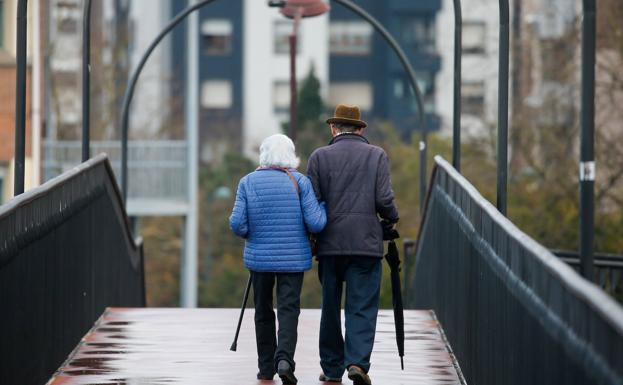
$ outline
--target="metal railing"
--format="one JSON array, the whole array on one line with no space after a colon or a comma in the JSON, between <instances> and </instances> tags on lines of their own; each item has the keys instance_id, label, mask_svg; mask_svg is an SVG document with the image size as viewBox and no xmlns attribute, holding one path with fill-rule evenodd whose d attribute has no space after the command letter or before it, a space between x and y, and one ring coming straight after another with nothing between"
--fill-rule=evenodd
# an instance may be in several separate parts
<instances>
[{"instance_id":1,"label":"metal railing","mask_svg":"<svg viewBox=\"0 0 623 385\"><path fill-rule=\"evenodd\" d=\"M593 282L601 287L605 291L619 300L623 300L623 256L619 255L603 253L594 253L593 269L594 277ZM562 260L571 266L579 273L581 273L581 259L579 253L575 251L552 250L552 252Z\"/></svg>"},{"instance_id":2,"label":"metal railing","mask_svg":"<svg viewBox=\"0 0 623 385\"><path fill-rule=\"evenodd\" d=\"M469 384L623 384L623 308L612 298L598 287L580 276L569 266L521 231L506 218L448 163L437 156L416 249L417 253L416 278L409 289L415 294L416 308L434 309L442 324Z\"/></svg>"},{"instance_id":3,"label":"metal railing","mask_svg":"<svg viewBox=\"0 0 623 385\"><path fill-rule=\"evenodd\" d=\"M66 358L68 354L107 306L145 306L145 296L142 239L133 239L123 205L121 195L106 156L98 156L78 166L58 177L13 199L0 207L0 310L0 384L40 385L44 383Z\"/></svg>"},{"instance_id":4,"label":"metal railing","mask_svg":"<svg viewBox=\"0 0 623 385\"><path fill-rule=\"evenodd\" d=\"M185 141L159 140L161 141L130 141L129 146L129 199L137 199L187 201L188 197L187 186L187 145ZM44 177L48 180L72 168L81 162L81 141L53 141L47 140L44 144L45 161L44 166ZM91 141L91 151L95 154L104 153L108 155L118 181L121 173L121 143L114 141Z\"/></svg>"}]
</instances>

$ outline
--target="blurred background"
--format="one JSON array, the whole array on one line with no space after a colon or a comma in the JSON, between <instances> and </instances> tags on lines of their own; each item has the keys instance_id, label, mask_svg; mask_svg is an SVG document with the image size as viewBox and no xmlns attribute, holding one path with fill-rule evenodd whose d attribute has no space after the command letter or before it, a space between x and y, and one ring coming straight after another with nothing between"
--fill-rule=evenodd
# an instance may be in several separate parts
<instances>
[{"instance_id":1,"label":"blurred background","mask_svg":"<svg viewBox=\"0 0 623 385\"><path fill-rule=\"evenodd\" d=\"M288 131L290 101L288 37L294 23L260 0L219 0L199 11L199 99L198 163L198 206L188 205L187 173L188 166L184 96L188 82L186 57L187 23L179 24L155 51L139 79L130 115L129 184L128 210L136 230L145 240L147 300L149 306L178 306L180 302L180 271L185 242L184 221L190 210L198 212L199 306L237 307L248 275L242 264L243 241L229 231L228 220L239 179L257 166L258 145L267 135ZM578 170L580 87L580 0L513 0L511 8L511 55L508 216L515 224L549 249L576 250L578 243ZM359 105L369 126L365 133L370 141L386 149L392 161L392 180L402 218L398 227L404 239L416 239L419 224L418 141L417 106L406 75L397 58L371 26L335 3L327 15L302 20L296 57L298 78L298 117L297 150L302 159L301 172L311 152L331 139L324 121L338 102ZM51 179L80 162L81 110L82 1L75 0L48 0L29 8L29 37L27 115L27 188ZM91 26L91 125L92 153L107 152L117 172L120 164L120 108L129 77L145 49L166 23L189 4L183 0L109 0L93 2ZM431 154L442 153L448 160L451 150L453 73L453 13L451 0L358 0L354 1L376 17L395 37L414 66L424 99L425 121ZM596 252L623 254L623 41L623 6L620 0L600 0L597 25L596 110ZM498 0L463 0L462 141L462 173L491 201L495 196L495 139L497 115L498 27ZM0 139L0 204L12 197L16 0L0 0ZM320 287L314 270L306 275L302 301L303 307L320 307ZM383 279L382 306L392 306L388 279ZM614 295L623 302L621 288Z\"/></svg>"}]
</instances>

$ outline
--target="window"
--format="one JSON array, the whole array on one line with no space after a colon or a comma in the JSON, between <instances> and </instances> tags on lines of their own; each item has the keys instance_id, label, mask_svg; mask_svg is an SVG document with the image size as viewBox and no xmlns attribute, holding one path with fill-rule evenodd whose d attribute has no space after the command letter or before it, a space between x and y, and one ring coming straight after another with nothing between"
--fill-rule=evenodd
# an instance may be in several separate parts
<instances>
[{"instance_id":1,"label":"window","mask_svg":"<svg viewBox=\"0 0 623 385\"><path fill-rule=\"evenodd\" d=\"M330 24L330 53L336 55L368 55L371 53L372 33L372 28L368 23L356 21L356 22L337 21Z\"/></svg>"},{"instance_id":2,"label":"window","mask_svg":"<svg viewBox=\"0 0 623 385\"><path fill-rule=\"evenodd\" d=\"M462 113L470 115L483 116L484 114L485 90L484 81L477 81L475 82L463 82L461 95Z\"/></svg>"},{"instance_id":3,"label":"window","mask_svg":"<svg viewBox=\"0 0 623 385\"><path fill-rule=\"evenodd\" d=\"M203 22L201 27L202 41L202 50L208 55L227 55L231 52L232 36L233 27L231 21L223 19L213 19L211 20L207 20Z\"/></svg>"},{"instance_id":4,"label":"window","mask_svg":"<svg viewBox=\"0 0 623 385\"><path fill-rule=\"evenodd\" d=\"M293 22L289 20L277 20L274 24L274 52L277 54L289 54L290 50L289 45L289 37L293 30ZM300 52L301 38L301 29L299 32L297 43L297 53Z\"/></svg>"},{"instance_id":5,"label":"window","mask_svg":"<svg viewBox=\"0 0 623 385\"><path fill-rule=\"evenodd\" d=\"M434 74L430 72L418 72L416 75L417 85L423 96L429 96L434 94L435 87ZM413 97L413 90L410 81L405 77L398 77L393 80L393 87L394 97L398 99Z\"/></svg>"},{"instance_id":6,"label":"window","mask_svg":"<svg viewBox=\"0 0 623 385\"><path fill-rule=\"evenodd\" d=\"M225 80L210 80L203 83L201 91L201 104L203 108L210 109L229 109L232 105L233 94L231 81Z\"/></svg>"},{"instance_id":7,"label":"window","mask_svg":"<svg viewBox=\"0 0 623 385\"><path fill-rule=\"evenodd\" d=\"M427 52L435 52L435 25L433 15L423 14L425 15L415 15L399 18L399 35L402 43L416 51Z\"/></svg>"},{"instance_id":8,"label":"window","mask_svg":"<svg viewBox=\"0 0 623 385\"><path fill-rule=\"evenodd\" d=\"M290 106L290 85L289 81L275 81L273 85L273 104L275 112L284 112L288 110Z\"/></svg>"},{"instance_id":9,"label":"window","mask_svg":"<svg viewBox=\"0 0 623 385\"><path fill-rule=\"evenodd\" d=\"M468 54L485 54L485 41L486 27L484 22L467 21L463 23L462 42L463 53Z\"/></svg>"},{"instance_id":10,"label":"window","mask_svg":"<svg viewBox=\"0 0 623 385\"><path fill-rule=\"evenodd\" d=\"M56 17L57 28L60 33L67 34L77 34L79 30L79 22L81 18L81 14L77 4L63 3L59 4Z\"/></svg>"},{"instance_id":11,"label":"window","mask_svg":"<svg viewBox=\"0 0 623 385\"><path fill-rule=\"evenodd\" d=\"M329 92L329 101L330 105L344 104L357 105L363 110L371 110L373 103L373 93L371 84L366 82L344 82L340 83L335 83L330 85Z\"/></svg>"}]
</instances>

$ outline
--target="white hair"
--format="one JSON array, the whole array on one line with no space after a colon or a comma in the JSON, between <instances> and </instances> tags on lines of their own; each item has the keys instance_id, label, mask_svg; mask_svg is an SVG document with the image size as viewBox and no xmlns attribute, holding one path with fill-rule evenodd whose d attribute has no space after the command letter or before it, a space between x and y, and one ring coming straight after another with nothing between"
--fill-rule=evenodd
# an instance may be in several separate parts
<instances>
[{"instance_id":1,"label":"white hair","mask_svg":"<svg viewBox=\"0 0 623 385\"><path fill-rule=\"evenodd\" d=\"M288 136L281 134L275 134L264 139L260 147L260 155L259 159L261 167L272 167L297 168L300 163L300 159L296 156L294 143L292 141Z\"/></svg>"}]
</instances>

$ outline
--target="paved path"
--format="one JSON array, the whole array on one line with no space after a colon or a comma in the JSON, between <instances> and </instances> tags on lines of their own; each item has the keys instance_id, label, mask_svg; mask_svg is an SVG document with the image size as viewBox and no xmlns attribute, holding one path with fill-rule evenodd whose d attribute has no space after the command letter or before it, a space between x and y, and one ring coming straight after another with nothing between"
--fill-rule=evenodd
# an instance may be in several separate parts
<instances>
[{"instance_id":1,"label":"paved path","mask_svg":"<svg viewBox=\"0 0 623 385\"><path fill-rule=\"evenodd\" d=\"M176 309L160 308L130 309L112 308L107 310L51 380L50 385L73 384L175 385L180 384L240 385L282 384L276 375L274 381L259 381L254 378L257 372L252 309L246 312L237 352L229 351L238 315L237 309ZM460 384L459 378L440 332L437 322L429 311L405 311L406 340L405 345L405 371L401 371L397 352L391 311L382 311L379 318L370 374L374 385ZM317 346L320 311L311 309L302 311L299 324L299 340L296 355L299 385L317 385L320 371ZM345 375L344 384L352 384Z\"/></svg>"}]
</instances>

